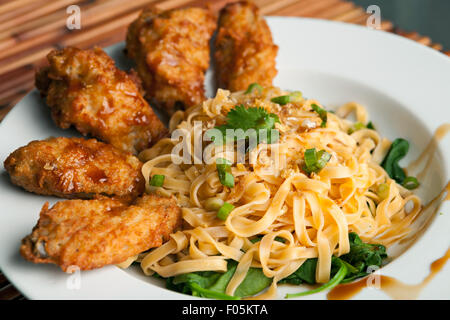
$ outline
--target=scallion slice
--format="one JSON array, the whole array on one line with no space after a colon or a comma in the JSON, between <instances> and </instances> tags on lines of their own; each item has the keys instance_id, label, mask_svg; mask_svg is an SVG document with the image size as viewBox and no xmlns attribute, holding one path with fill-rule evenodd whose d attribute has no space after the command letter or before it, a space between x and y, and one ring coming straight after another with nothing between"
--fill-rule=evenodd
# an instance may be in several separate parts
<instances>
[{"instance_id":1,"label":"scallion slice","mask_svg":"<svg viewBox=\"0 0 450 320\"><path fill-rule=\"evenodd\" d=\"M322 127L326 127L327 119L327 111L324 109L320 107L316 104L311 104L311 108L318 114L322 121L321 126Z\"/></svg>"},{"instance_id":2,"label":"scallion slice","mask_svg":"<svg viewBox=\"0 0 450 320\"><path fill-rule=\"evenodd\" d=\"M417 178L415 177L409 176L405 178L402 184L402 186L409 190L416 189L420 184Z\"/></svg>"},{"instance_id":3,"label":"scallion slice","mask_svg":"<svg viewBox=\"0 0 450 320\"><path fill-rule=\"evenodd\" d=\"M382 183L378 185L377 190L377 194L382 200L386 199L389 195L390 188L388 184L384 183Z\"/></svg>"},{"instance_id":4,"label":"scallion slice","mask_svg":"<svg viewBox=\"0 0 450 320\"><path fill-rule=\"evenodd\" d=\"M327 163L331 158L331 154L330 154L324 150L320 150L318 153L315 148L311 148L313 149L308 149L305 151L304 158L305 164L303 169L308 173L313 173L311 172L317 173L325 167Z\"/></svg>"},{"instance_id":5,"label":"scallion slice","mask_svg":"<svg viewBox=\"0 0 450 320\"><path fill-rule=\"evenodd\" d=\"M305 164L307 168L312 168L317 162L317 152L315 148L311 149L307 149L304 154L304 158Z\"/></svg>"},{"instance_id":6,"label":"scallion slice","mask_svg":"<svg viewBox=\"0 0 450 320\"><path fill-rule=\"evenodd\" d=\"M218 211L217 213L217 217L222 220L226 220L231 211L235 208L232 204L225 202L222 206Z\"/></svg>"},{"instance_id":7,"label":"scallion slice","mask_svg":"<svg viewBox=\"0 0 450 320\"><path fill-rule=\"evenodd\" d=\"M218 173L219 179L222 185L227 186L225 187L233 188L234 186L234 177L231 173L231 162L226 159L222 158L218 158L216 161L216 166Z\"/></svg>"},{"instance_id":8,"label":"scallion slice","mask_svg":"<svg viewBox=\"0 0 450 320\"><path fill-rule=\"evenodd\" d=\"M289 94L290 95L285 95L272 98L271 101L280 105L284 105L291 102L297 102L301 100L302 98L302 93L299 91L294 91Z\"/></svg>"},{"instance_id":9,"label":"scallion slice","mask_svg":"<svg viewBox=\"0 0 450 320\"><path fill-rule=\"evenodd\" d=\"M244 94L248 94L252 93L255 89L258 90L259 94L261 94L263 89L263 87L257 83L253 83L249 85L247 89L244 93Z\"/></svg>"},{"instance_id":10,"label":"scallion slice","mask_svg":"<svg viewBox=\"0 0 450 320\"><path fill-rule=\"evenodd\" d=\"M153 175L151 179L150 184L152 186L158 187L162 187L165 179L165 177L164 175L160 175L156 174L157 175Z\"/></svg>"}]
</instances>

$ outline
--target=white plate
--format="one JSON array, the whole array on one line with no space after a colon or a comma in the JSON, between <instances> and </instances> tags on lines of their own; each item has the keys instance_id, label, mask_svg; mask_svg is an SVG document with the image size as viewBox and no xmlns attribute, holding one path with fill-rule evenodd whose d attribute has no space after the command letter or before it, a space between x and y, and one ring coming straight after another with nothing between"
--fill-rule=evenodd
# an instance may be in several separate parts
<instances>
[{"instance_id":1,"label":"white plate","mask_svg":"<svg viewBox=\"0 0 450 320\"><path fill-rule=\"evenodd\" d=\"M273 33L274 39L280 48L277 60L278 75L274 84L282 88L301 90L308 97L316 98L330 108L351 101L357 101L368 107L371 118L380 132L389 138L404 137L411 142L411 150L404 164L417 157L429 141L435 129L441 124L450 120L450 59L434 50L395 35L348 24L309 19L270 17L268 21ZM163 288L164 284L152 278L145 277L136 269L124 271L114 266L80 273L80 288L76 290L77 276L63 273L55 265L34 265L24 260L18 252L21 239L30 232L37 221L40 209L45 201L56 202L56 198L34 195L12 185L3 167L0 173L0 267L11 282L29 298L36 299L193 299L193 297L176 293ZM427 230L407 251L403 246L390 253L397 258L381 270L383 274L411 284L418 283L428 274L430 263L442 256L450 246L450 202L445 202ZM67 136L76 135L75 131L58 129L51 120L49 111L36 91L32 91L7 116L0 125L1 152L0 160L4 161L10 152L32 140L63 135ZM449 179L450 165L450 154L440 150L450 150L450 139L446 138L441 143L432 169L420 189L420 195L425 203L437 195ZM421 293L420 299L450 299L450 264L448 264ZM130 64L122 54L122 43L107 49L121 68L127 68ZM372 289L365 289L354 298L361 299L383 299L389 297L380 291ZM288 291L295 292L299 288L284 286L279 291L279 299ZM325 299L325 293L310 296L309 299ZM212 91L208 84L208 94Z\"/></svg>"}]
</instances>

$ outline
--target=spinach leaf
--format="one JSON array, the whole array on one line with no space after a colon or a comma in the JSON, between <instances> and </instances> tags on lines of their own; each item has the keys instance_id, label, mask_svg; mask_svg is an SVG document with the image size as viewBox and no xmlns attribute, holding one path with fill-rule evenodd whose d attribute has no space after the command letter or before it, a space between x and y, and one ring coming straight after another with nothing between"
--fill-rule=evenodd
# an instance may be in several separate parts
<instances>
[{"instance_id":1,"label":"spinach leaf","mask_svg":"<svg viewBox=\"0 0 450 320\"><path fill-rule=\"evenodd\" d=\"M237 299L255 295L261 292L271 284L273 280L265 276L261 268L250 268L245 278L236 290L234 296L225 295L226 288L228 284L235 272L238 264L236 261L228 260L227 271L223 273L211 271L187 273L166 279L166 287L175 291L202 297L220 299ZM346 254L339 257L332 256L332 264L330 278L332 279L327 283L318 288L297 294L295 296L315 293L324 290L329 289L340 283L346 283L367 275L367 268L374 265L380 267L383 260L387 257L386 249L383 245L375 244L368 244L363 242L356 233L349 233L350 251ZM306 260L295 272L278 282L280 284L289 284L298 285L304 283L315 284L317 262L318 258L312 258ZM253 241L259 241L261 237L256 237Z\"/></svg>"},{"instance_id":2,"label":"spinach leaf","mask_svg":"<svg viewBox=\"0 0 450 320\"><path fill-rule=\"evenodd\" d=\"M182 274L177 276L168 278L166 282L166 287L175 291L208 298L225 299L238 299L242 297L252 296L267 288L271 283L273 279L266 277L260 268L250 268L245 278L235 291L235 296L229 296L224 293L228 284L237 268L237 261L229 260L227 267L227 271L224 273L210 271L202 272L195 272L186 274Z\"/></svg>"},{"instance_id":3,"label":"spinach leaf","mask_svg":"<svg viewBox=\"0 0 450 320\"><path fill-rule=\"evenodd\" d=\"M333 278L342 268L343 264L346 268L346 274L340 283L350 282L358 278L368 275L366 271L369 266L375 266L380 267L383 259L387 258L386 249L384 246L377 244L368 244L363 242L356 233L349 233L350 252L338 258L333 255L330 276ZM304 283L313 284L317 283L315 279L317 263L317 258L312 258L307 260L293 273L289 276L279 281L278 283L282 284L284 283L298 285Z\"/></svg>"},{"instance_id":4,"label":"spinach leaf","mask_svg":"<svg viewBox=\"0 0 450 320\"><path fill-rule=\"evenodd\" d=\"M305 282L309 284L314 284L316 283L315 279L317 262L317 258L312 258L306 260L296 271L287 277L279 281L278 283L282 284L284 283L297 285L301 284Z\"/></svg>"},{"instance_id":5,"label":"spinach leaf","mask_svg":"<svg viewBox=\"0 0 450 320\"><path fill-rule=\"evenodd\" d=\"M346 265L343 261L338 258L333 257L333 262L338 264L339 268L333 277L326 283L319 287L314 289L293 294L287 294L284 298L289 298L303 296L317 293L326 290L330 290L342 282L348 273L348 270Z\"/></svg>"},{"instance_id":6,"label":"spinach leaf","mask_svg":"<svg viewBox=\"0 0 450 320\"><path fill-rule=\"evenodd\" d=\"M256 237L250 240L253 244L254 243L261 241L261 240L263 236L256 236ZM276 236L274 239L276 241L284 243L286 242L286 239L285 239L281 237Z\"/></svg>"},{"instance_id":7,"label":"spinach leaf","mask_svg":"<svg viewBox=\"0 0 450 320\"><path fill-rule=\"evenodd\" d=\"M245 278L235 291L235 295L239 297L246 297L255 295L260 292L266 288L272 283L273 279L265 276L261 268L250 268Z\"/></svg>"},{"instance_id":8,"label":"spinach leaf","mask_svg":"<svg viewBox=\"0 0 450 320\"><path fill-rule=\"evenodd\" d=\"M392 179L396 180L399 184L403 183L403 182L406 177L404 170L399 166L398 162L405 157L408 152L409 148L409 143L406 139L397 138L392 144L387 154L381 164L381 165Z\"/></svg>"},{"instance_id":9,"label":"spinach leaf","mask_svg":"<svg viewBox=\"0 0 450 320\"><path fill-rule=\"evenodd\" d=\"M354 266L361 271L370 266L374 265L380 267L383 259L387 258L386 249L383 245L378 244L374 244L364 243L359 237L356 233L349 233L350 248L350 252L340 257L343 260L349 263Z\"/></svg>"}]
</instances>

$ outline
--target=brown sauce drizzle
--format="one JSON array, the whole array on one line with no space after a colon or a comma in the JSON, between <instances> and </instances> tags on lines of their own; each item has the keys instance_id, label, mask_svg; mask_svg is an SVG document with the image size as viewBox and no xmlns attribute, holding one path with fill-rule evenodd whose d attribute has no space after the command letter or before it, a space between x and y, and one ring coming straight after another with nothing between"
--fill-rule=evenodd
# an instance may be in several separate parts
<instances>
[{"instance_id":1,"label":"brown sauce drizzle","mask_svg":"<svg viewBox=\"0 0 450 320\"><path fill-rule=\"evenodd\" d=\"M435 132L431 140L428 145L417 159L411 163L405 170L409 174L416 171L421 164L425 162L425 166L419 173L415 174L419 180L419 181L423 179L431 165L434 155L438 146L438 142L444 138L450 131L450 124L446 123L438 127Z\"/></svg>"},{"instance_id":2,"label":"brown sauce drizzle","mask_svg":"<svg viewBox=\"0 0 450 320\"><path fill-rule=\"evenodd\" d=\"M444 201L449 201L450 199L450 182L449 182L446 187L445 189L447 193L446 198L445 196Z\"/></svg>"},{"instance_id":3,"label":"brown sauce drizzle","mask_svg":"<svg viewBox=\"0 0 450 320\"><path fill-rule=\"evenodd\" d=\"M430 267L430 272L426 278L421 283L413 285L403 283L391 277L385 276L380 276L380 289L389 296L394 299L416 299L425 286L430 282L445 265L450 256L450 249L448 249L445 255L432 263ZM367 287L367 277L358 281L348 284L339 285L332 289L327 295L327 300L343 300L351 298Z\"/></svg>"},{"instance_id":4,"label":"brown sauce drizzle","mask_svg":"<svg viewBox=\"0 0 450 320\"><path fill-rule=\"evenodd\" d=\"M87 172L87 176L89 179L95 183L104 183L108 182L108 178L103 170L96 168L98 167L92 166Z\"/></svg>"},{"instance_id":5,"label":"brown sauce drizzle","mask_svg":"<svg viewBox=\"0 0 450 320\"><path fill-rule=\"evenodd\" d=\"M407 237L400 240L398 244L403 244L408 243L412 244L417 238L421 236L428 227L433 220L441 206L443 202L450 199L449 193L450 187L450 183L449 181L441 192L423 208L417 217L415 217L414 221L418 220L419 218L423 216L423 218L419 225L411 235Z\"/></svg>"}]
</instances>

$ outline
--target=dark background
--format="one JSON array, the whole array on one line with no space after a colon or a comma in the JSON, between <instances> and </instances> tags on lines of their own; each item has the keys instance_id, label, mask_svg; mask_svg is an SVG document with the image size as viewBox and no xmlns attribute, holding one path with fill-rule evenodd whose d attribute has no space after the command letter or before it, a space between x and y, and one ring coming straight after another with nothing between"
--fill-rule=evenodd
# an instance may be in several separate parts
<instances>
[{"instance_id":1,"label":"dark background","mask_svg":"<svg viewBox=\"0 0 450 320\"><path fill-rule=\"evenodd\" d=\"M370 5L377 5L380 7L382 20L388 20L393 22L396 27L406 31L416 31L422 35L428 36L436 43L441 43L446 50L450 50L450 0L352 0L353 2L366 8Z\"/></svg>"}]
</instances>

